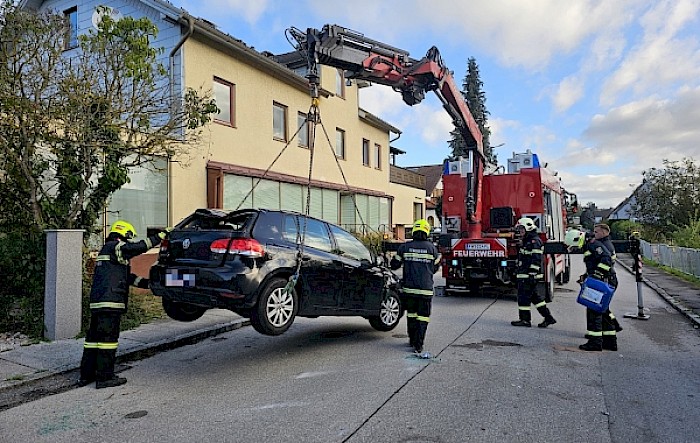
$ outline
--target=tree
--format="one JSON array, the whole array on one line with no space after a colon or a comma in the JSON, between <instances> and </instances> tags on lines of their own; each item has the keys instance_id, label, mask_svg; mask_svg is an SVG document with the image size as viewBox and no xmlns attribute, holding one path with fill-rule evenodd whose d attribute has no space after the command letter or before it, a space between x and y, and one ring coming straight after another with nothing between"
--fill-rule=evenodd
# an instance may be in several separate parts
<instances>
[{"instance_id":1,"label":"tree","mask_svg":"<svg viewBox=\"0 0 700 443\"><path fill-rule=\"evenodd\" d=\"M488 116L490 114L485 105L486 99L483 89L483 82L480 78L479 69L474 57L468 58L468 67L467 72L462 84L462 94L482 134L482 139L486 160L491 163L497 164L497 159L490 144L490 136L491 132L488 126ZM467 151L467 147L460 132L456 129L451 132L452 139L448 142L452 153L452 157L466 156Z\"/></svg>"},{"instance_id":2,"label":"tree","mask_svg":"<svg viewBox=\"0 0 700 443\"><path fill-rule=\"evenodd\" d=\"M66 52L70 39L70 29L63 16L53 13L38 14L18 8L12 0L0 0L0 159L0 232L23 230L37 232L50 228L81 228L92 234L96 228L96 222L113 193L127 183L129 170L136 167L154 167L156 159L166 157L174 161L187 162L187 151L200 140L201 129L218 109L212 99L198 91L187 89L182 97L172 97L166 70L157 58L164 50L149 46L157 33L155 25L146 18L125 17L117 22L105 13L97 30L78 37L77 48Z\"/></svg>"},{"instance_id":3,"label":"tree","mask_svg":"<svg viewBox=\"0 0 700 443\"><path fill-rule=\"evenodd\" d=\"M635 201L632 205L632 213L641 223L652 228L665 236L670 236L673 232L691 225L693 221L698 219L698 203L700 199L700 165L696 164L692 158L685 158L681 161L675 161L663 160L663 168L651 168L643 172L643 183L635 193Z\"/></svg>"}]
</instances>

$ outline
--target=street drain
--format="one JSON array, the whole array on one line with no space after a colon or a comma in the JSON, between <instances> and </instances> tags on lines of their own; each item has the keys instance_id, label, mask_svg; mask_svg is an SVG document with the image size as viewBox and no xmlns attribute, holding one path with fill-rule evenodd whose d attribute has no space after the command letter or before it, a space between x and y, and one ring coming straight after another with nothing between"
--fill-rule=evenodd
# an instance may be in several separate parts
<instances>
[{"instance_id":1,"label":"street drain","mask_svg":"<svg viewBox=\"0 0 700 443\"><path fill-rule=\"evenodd\" d=\"M482 350L486 346L498 346L502 347L517 346L523 346L518 343L497 341L488 339L478 343L456 344L452 346L458 347L462 347L472 349Z\"/></svg>"}]
</instances>

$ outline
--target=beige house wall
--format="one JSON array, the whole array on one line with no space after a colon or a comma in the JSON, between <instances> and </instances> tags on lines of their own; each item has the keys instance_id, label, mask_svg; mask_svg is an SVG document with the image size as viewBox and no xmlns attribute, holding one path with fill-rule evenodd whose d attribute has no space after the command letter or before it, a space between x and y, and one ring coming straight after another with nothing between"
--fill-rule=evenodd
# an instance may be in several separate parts
<instances>
[{"instance_id":1,"label":"beige house wall","mask_svg":"<svg viewBox=\"0 0 700 443\"><path fill-rule=\"evenodd\" d=\"M398 225L411 226L415 220L413 212L414 203L419 203L423 205L423 211L425 211L425 190L397 184L390 182L390 193L395 196L392 209L393 221L393 225Z\"/></svg>"},{"instance_id":2,"label":"beige house wall","mask_svg":"<svg viewBox=\"0 0 700 443\"><path fill-rule=\"evenodd\" d=\"M273 138L273 102L287 107L287 131L289 139L297 130L297 114L309 112L311 101L308 91L289 85L267 73L235 58L193 36L184 45L184 74L186 87L212 91L214 76L235 85L235 128L212 121L206 128L202 145L186 158L186 167L176 163L171 166L171 216L176 222L197 208L207 206L207 187L206 165L210 161L265 170L285 147L285 143ZM358 117L358 92L356 86L345 86L345 99L334 95L320 98L319 110L323 125L330 140L330 146L321 125L317 126L312 177L323 182L345 185L335 159L336 127L345 130L345 159L338 159L350 186L379 191L388 195L395 195L389 181L389 132L369 124ZM307 178L311 149L299 147L295 138L270 171ZM324 65L322 73L322 89L335 92L335 69ZM370 167L364 166L362 159L362 138L370 141ZM372 152L375 143L381 145L382 169L375 168ZM396 196L395 205L405 197Z\"/></svg>"}]
</instances>

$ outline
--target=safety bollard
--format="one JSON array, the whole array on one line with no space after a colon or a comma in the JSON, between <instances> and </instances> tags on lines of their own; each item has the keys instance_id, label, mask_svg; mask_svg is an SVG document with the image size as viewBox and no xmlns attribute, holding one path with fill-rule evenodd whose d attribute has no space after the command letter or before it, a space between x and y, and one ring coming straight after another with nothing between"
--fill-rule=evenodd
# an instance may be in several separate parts
<instances>
[{"instance_id":1,"label":"safety bollard","mask_svg":"<svg viewBox=\"0 0 700 443\"><path fill-rule=\"evenodd\" d=\"M643 279L642 274L642 266L640 241L638 232L633 232L630 238L630 251L634 260L633 269L635 273L635 277L637 288L638 308L637 313L628 313L624 314L624 318L630 318L644 320L648 320L650 316L644 313L643 295L642 286Z\"/></svg>"}]
</instances>

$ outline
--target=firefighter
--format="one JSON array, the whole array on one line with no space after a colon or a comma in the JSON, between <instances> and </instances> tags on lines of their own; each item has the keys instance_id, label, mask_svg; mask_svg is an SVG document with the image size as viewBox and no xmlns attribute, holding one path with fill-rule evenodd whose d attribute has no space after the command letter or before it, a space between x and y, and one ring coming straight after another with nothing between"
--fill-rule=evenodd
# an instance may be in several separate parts
<instances>
[{"instance_id":1,"label":"firefighter","mask_svg":"<svg viewBox=\"0 0 700 443\"><path fill-rule=\"evenodd\" d=\"M409 337L409 343L417 354L422 354L427 327L430 320L431 307L433 292L433 274L439 269L440 255L433 243L428 240L431 228L428 222L422 218L414 222L412 230L412 241L402 244L390 264L393 270L399 269L403 265L402 289L406 303L407 321L407 329Z\"/></svg>"},{"instance_id":2,"label":"firefighter","mask_svg":"<svg viewBox=\"0 0 700 443\"><path fill-rule=\"evenodd\" d=\"M519 251L518 258L517 274L518 306L519 320L510 322L514 326L531 327L531 304L534 304L537 310L545 318L537 327L544 328L557 323L547 306L543 295L537 291L537 283L543 279L543 274L541 269L543 257L543 244L537 232L537 227L531 218L523 217L516 223L516 229L522 238L522 246Z\"/></svg>"},{"instance_id":3,"label":"firefighter","mask_svg":"<svg viewBox=\"0 0 700 443\"><path fill-rule=\"evenodd\" d=\"M121 219L113 224L104 245L97 256L90 297L91 321L85 340L81 366L81 373L78 385L82 387L96 380L96 389L119 386L126 383L126 379L115 375L115 362L119 336L121 315L127 310L129 287L149 288L149 280L130 273L130 259L141 254L158 245L166 236L167 230L140 241L133 240L137 235L133 225Z\"/></svg>"},{"instance_id":4,"label":"firefighter","mask_svg":"<svg viewBox=\"0 0 700 443\"><path fill-rule=\"evenodd\" d=\"M601 223L594 226L594 235L606 248L611 255L612 264L608 281L609 285L615 288L618 286L618 282L615 269L616 255L615 249L609 235L610 233L610 228L607 224ZM616 333L622 331L623 329L615 316L609 308L605 314L614 327Z\"/></svg>"},{"instance_id":5,"label":"firefighter","mask_svg":"<svg viewBox=\"0 0 700 443\"><path fill-rule=\"evenodd\" d=\"M565 242L569 245L570 250L577 249L583 251L586 273L580 276L578 282L582 283L588 276L605 282L609 284L613 262L611 253L601 241L597 239L595 233L585 234L576 230L572 230L566 233ZM615 327L607 313L601 313L586 307L586 316L587 330L586 335L588 342L578 347L586 351L617 350L617 344Z\"/></svg>"}]
</instances>

